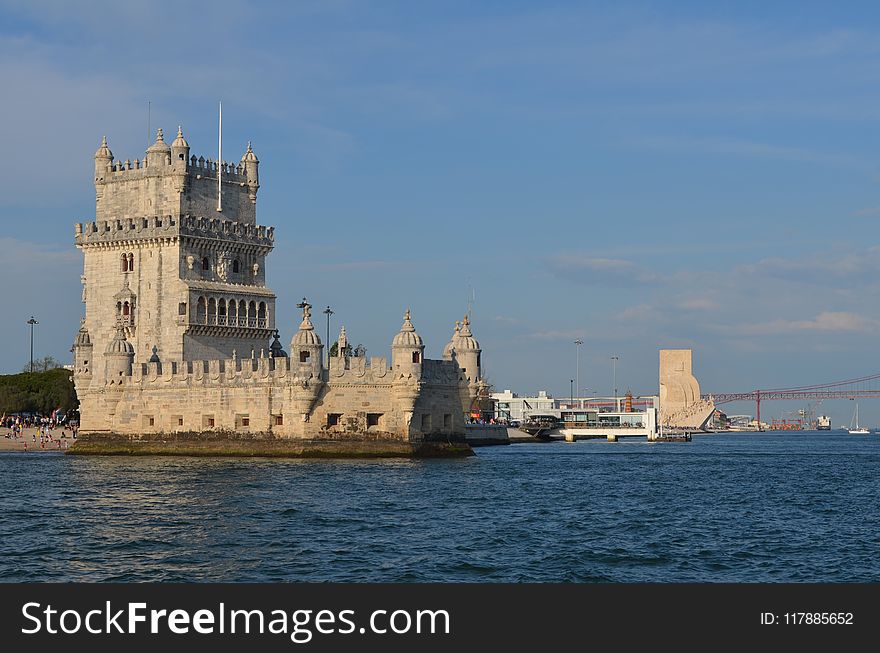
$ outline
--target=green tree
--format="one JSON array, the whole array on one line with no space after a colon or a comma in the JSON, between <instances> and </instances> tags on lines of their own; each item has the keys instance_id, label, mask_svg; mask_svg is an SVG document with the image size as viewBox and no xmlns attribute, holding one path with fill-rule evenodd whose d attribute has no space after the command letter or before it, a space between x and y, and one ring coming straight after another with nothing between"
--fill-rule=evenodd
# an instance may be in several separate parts
<instances>
[{"instance_id":1,"label":"green tree","mask_svg":"<svg viewBox=\"0 0 880 653\"><path fill-rule=\"evenodd\" d=\"M72 379L72 372L63 368L55 368L39 372L10 375L0 375L0 415L18 412L36 412L47 415L57 408L66 412L78 406L78 404Z\"/></svg>"}]
</instances>

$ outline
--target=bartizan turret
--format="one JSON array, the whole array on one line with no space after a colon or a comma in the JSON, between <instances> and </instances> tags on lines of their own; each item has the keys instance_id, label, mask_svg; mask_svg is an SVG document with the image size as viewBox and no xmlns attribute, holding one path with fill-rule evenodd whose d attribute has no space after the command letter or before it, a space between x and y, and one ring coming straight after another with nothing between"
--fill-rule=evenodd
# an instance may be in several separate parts
<instances>
[{"instance_id":1,"label":"bartizan turret","mask_svg":"<svg viewBox=\"0 0 880 653\"><path fill-rule=\"evenodd\" d=\"M475 383L482 378L481 363L481 348L471 332L469 316L465 315L457 334L453 341L454 356L465 379L470 383Z\"/></svg>"},{"instance_id":2,"label":"bartizan turret","mask_svg":"<svg viewBox=\"0 0 880 653\"><path fill-rule=\"evenodd\" d=\"M73 346L74 360L74 378L75 384L87 385L92 377L92 357L93 347L90 336L85 324L85 319L83 319L75 341Z\"/></svg>"},{"instance_id":3,"label":"bartizan turret","mask_svg":"<svg viewBox=\"0 0 880 653\"><path fill-rule=\"evenodd\" d=\"M392 391L397 410L404 414L405 429L411 437L413 433L411 426L417 400L421 390L421 382L423 367L424 344L421 337L416 331L411 321L411 314L408 308L404 317L404 322L399 332L392 341L392 370L393 374Z\"/></svg>"},{"instance_id":4,"label":"bartizan turret","mask_svg":"<svg viewBox=\"0 0 880 653\"><path fill-rule=\"evenodd\" d=\"M188 143L185 139L182 132L182 127L179 125L177 135L171 146L171 156L172 166L175 172L185 174L188 166L190 154L190 148Z\"/></svg>"},{"instance_id":5,"label":"bartizan turret","mask_svg":"<svg viewBox=\"0 0 880 653\"><path fill-rule=\"evenodd\" d=\"M406 376L411 376L417 379L421 378L423 366L424 344L421 337L416 331L411 321L411 314L408 308L404 317L404 322L399 333L394 338L392 342L392 367L395 377Z\"/></svg>"},{"instance_id":6,"label":"bartizan turret","mask_svg":"<svg viewBox=\"0 0 880 653\"><path fill-rule=\"evenodd\" d=\"M165 141L162 128L157 129L156 141L146 149L146 160L148 168L158 169L161 166L168 166L171 162L171 149Z\"/></svg>"},{"instance_id":7,"label":"bartizan turret","mask_svg":"<svg viewBox=\"0 0 880 653\"><path fill-rule=\"evenodd\" d=\"M131 377L135 353L134 348L126 339L124 328L121 323L116 326L116 335L110 342L105 351L105 377L108 384L121 384L126 377Z\"/></svg>"},{"instance_id":8,"label":"bartizan turret","mask_svg":"<svg viewBox=\"0 0 880 653\"><path fill-rule=\"evenodd\" d=\"M256 197L259 186L259 176L258 171L259 165L259 161L252 149L250 141L248 142L246 153L242 156L241 165L247 181L248 195L252 203L256 203Z\"/></svg>"},{"instance_id":9,"label":"bartizan turret","mask_svg":"<svg viewBox=\"0 0 880 653\"><path fill-rule=\"evenodd\" d=\"M291 370L295 372L297 384L294 403L302 421L307 422L323 386L323 345L310 319L311 311L311 306L304 298L302 303L297 306L303 310L303 318L298 331L293 337L290 344L291 354Z\"/></svg>"},{"instance_id":10,"label":"bartizan turret","mask_svg":"<svg viewBox=\"0 0 880 653\"><path fill-rule=\"evenodd\" d=\"M101 144L95 154L95 184L103 183L105 176L110 173L113 159L113 154L108 145L106 136L103 136Z\"/></svg>"},{"instance_id":11,"label":"bartizan turret","mask_svg":"<svg viewBox=\"0 0 880 653\"><path fill-rule=\"evenodd\" d=\"M470 328L470 318L466 314L461 322L456 322L453 337L444 349L443 356L445 360L454 362L458 373L461 402L465 413L470 414L474 412L475 403L481 392L485 393L487 388L482 379L481 360L481 347L474 337Z\"/></svg>"}]
</instances>

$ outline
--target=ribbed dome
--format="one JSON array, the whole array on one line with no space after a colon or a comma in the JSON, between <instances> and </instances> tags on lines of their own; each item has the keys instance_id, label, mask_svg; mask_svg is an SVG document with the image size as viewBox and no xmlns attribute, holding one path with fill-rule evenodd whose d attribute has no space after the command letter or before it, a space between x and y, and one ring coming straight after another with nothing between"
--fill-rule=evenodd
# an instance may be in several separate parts
<instances>
[{"instance_id":1,"label":"ribbed dome","mask_svg":"<svg viewBox=\"0 0 880 653\"><path fill-rule=\"evenodd\" d=\"M250 161L259 163L259 161L256 156L252 149L250 141L248 143L246 153L242 157L241 162Z\"/></svg>"},{"instance_id":2,"label":"ribbed dome","mask_svg":"<svg viewBox=\"0 0 880 653\"><path fill-rule=\"evenodd\" d=\"M443 352L443 357L447 359L451 358L454 348L455 350L456 342L459 336L461 326L459 321L456 321L455 324L454 333L451 340L445 345Z\"/></svg>"},{"instance_id":3,"label":"ribbed dome","mask_svg":"<svg viewBox=\"0 0 880 653\"><path fill-rule=\"evenodd\" d=\"M113 355L134 355L134 347L126 340L123 328L118 326L115 337L111 341L105 351L106 354Z\"/></svg>"},{"instance_id":4,"label":"ribbed dome","mask_svg":"<svg viewBox=\"0 0 880 653\"><path fill-rule=\"evenodd\" d=\"M321 345L321 341L315 330L310 318L311 310L311 305L307 303L304 298L303 303L297 306L303 308L303 318L298 331L291 340L291 347L304 346L317 346Z\"/></svg>"},{"instance_id":5,"label":"ribbed dome","mask_svg":"<svg viewBox=\"0 0 880 653\"><path fill-rule=\"evenodd\" d=\"M294 336L292 340L292 346L301 346L305 345L312 346L316 346L321 345L321 340L313 328L309 329L303 329L301 328Z\"/></svg>"},{"instance_id":6,"label":"ribbed dome","mask_svg":"<svg viewBox=\"0 0 880 653\"><path fill-rule=\"evenodd\" d=\"M456 351L476 350L480 350L479 344L474 337L470 329L469 317L465 315L457 338L454 338L453 343L452 343Z\"/></svg>"},{"instance_id":7,"label":"ribbed dome","mask_svg":"<svg viewBox=\"0 0 880 653\"><path fill-rule=\"evenodd\" d=\"M423 346L423 342L421 337L415 330L410 318L410 311L408 308L404 317L404 322L399 333L394 338L392 342L392 347L402 347L419 348Z\"/></svg>"},{"instance_id":8,"label":"ribbed dome","mask_svg":"<svg viewBox=\"0 0 880 653\"><path fill-rule=\"evenodd\" d=\"M147 149L147 152L170 152L170 146L164 142L163 129L158 127L157 133L156 142Z\"/></svg>"},{"instance_id":9,"label":"ribbed dome","mask_svg":"<svg viewBox=\"0 0 880 653\"><path fill-rule=\"evenodd\" d=\"M88 331L85 326L84 321L79 331L78 331L74 347L81 347L90 346L92 345Z\"/></svg>"},{"instance_id":10,"label":"ribbed dome","mask_svg":"<svg viewBox=\"0 0 880 653\"><path fill-rule=\"evenodd\" d=\"M107 139L105 135L102 139L101 145L98 149L95 154L95 159L106 159L112 161L113 155L107 144Z\"/></svg>"},{"instance_id":11,"label":"ribbed dome","mask_svg":"<svg viewBox=\"0 0 880 653\"><path fill-rule=\"evenodd\" d=\"M181 126L179 126L177 135L175 139L172 143L172 146L175 147L190 148L188 143L183 136Z\"/></svg>"}]
</instances>

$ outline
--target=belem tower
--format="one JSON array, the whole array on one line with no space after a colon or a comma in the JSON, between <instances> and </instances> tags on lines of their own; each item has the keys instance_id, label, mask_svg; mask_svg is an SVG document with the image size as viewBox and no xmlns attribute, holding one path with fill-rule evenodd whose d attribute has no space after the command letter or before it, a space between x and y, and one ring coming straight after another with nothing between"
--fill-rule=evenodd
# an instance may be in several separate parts
<instances>
[{"instance_id":1,"label":"belem tower","mask_svg":"<svg viewBox=\"0 0 880 653\"><path fill-rule=\"evenodd\" d=\"M86 312L74 344L74 381L81 412L80 438L71 453L168 453L270 455L445 455L471 452L463 442L467 414L487 386L481 376L481 348L471 332L468 316L458 323L440 361L424 359L425 346L407 310L400 330L391 341L391 358L366 356L349 346L343 326L335 355L325 357L324 344L313 326L310 303L301 301L302 319L285 352L276 329L276 296L266 284L266 258L273 248L274 228L256 224L256 203L259 186L259 161L249 143L239 164L193 156L180 128L169 146L160 130L142 160L115 161L105 137L95 155L96 220L75 226L75 243L84 254L83 297Z\"/></svg>"}]
</instances>

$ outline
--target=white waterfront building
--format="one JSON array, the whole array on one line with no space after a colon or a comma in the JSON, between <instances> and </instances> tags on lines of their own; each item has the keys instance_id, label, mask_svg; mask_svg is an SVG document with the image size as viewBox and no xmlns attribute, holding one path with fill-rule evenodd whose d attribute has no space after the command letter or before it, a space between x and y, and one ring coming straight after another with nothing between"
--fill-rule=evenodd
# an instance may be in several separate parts
<instances>
[{"instance_id":1,"label":"white waterfront building","mask_svg":"<svg viewBox=\"0 0 880 653\"><path fill-rule=\"evenodd\" d=\"M534 414L558 414L558 405L556 400L544 390L539 391L536 396L520 396L506 388L503 392L491 394L492 399L496 401L496 416L501 419L521 421Z\"/></svg>"}]
</instances>

